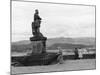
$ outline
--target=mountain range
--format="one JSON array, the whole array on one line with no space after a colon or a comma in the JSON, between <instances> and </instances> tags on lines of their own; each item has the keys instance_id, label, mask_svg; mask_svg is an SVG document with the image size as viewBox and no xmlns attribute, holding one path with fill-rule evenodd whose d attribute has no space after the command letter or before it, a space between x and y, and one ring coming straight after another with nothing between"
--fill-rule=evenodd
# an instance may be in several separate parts
<instances>
[{"instance_id":1,"label":"mountain range","mask_svg":"<svg viewBox=\"0 0 100 75\"><path fill-rule=\"evenodd\" d=\"M48 47L56 43L64 43L62 44L66 43L73 44L77 44L90 45L95 45L95 38L86 37L84 38L67 38L62 37L58 38L48 38L47 43L46 41L47 47ZM31 43L30 40L21 40L23 41L13 42L10 44L15 45L21 45L26 44L24 45L29 44Z\"/></svg>"},{"instance_id":2,"label":"mountain range","mask_svg":"<svg viewBox=\"0 0 100 75\"><path fill-rule=\"evenodd\" d=\"M46 43L47 47L46 45L47 49L52 50L58 49L56 48L58 47L62 47L60 48L67 49L80 48L93 47L95 47L95 38L64 38L60 37L62 38L48 38L47 42ZM31 42L28 40L22 40L24 41L12 42L11 45L11 50L14 51L21 52L29 50L33 49L32 48Z\"/></svg>"}]
</instances>

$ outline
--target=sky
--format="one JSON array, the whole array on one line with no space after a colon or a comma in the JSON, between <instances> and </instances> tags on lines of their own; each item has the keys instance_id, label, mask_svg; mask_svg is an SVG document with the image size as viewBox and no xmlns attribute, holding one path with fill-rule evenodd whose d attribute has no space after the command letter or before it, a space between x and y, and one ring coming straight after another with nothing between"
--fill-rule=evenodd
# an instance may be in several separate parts
<instances>
[{"instance_id":1,"label":"sky","mask_svg":"<svg viewBox=\"0 0 100 75\"><path fill-rule=\"evenodd\" d=\"M31 24L33 20L34 14L34 10L37 9L39 10L39 14L42 19L40 30L43 34L45 36L48 38L65 37L71 38L84 37L95 37L95 7L91 6L85 6L75 5L71 5L55 4L43 3L27 2L12 1L12 29L11 27L12 31L12 41L29 40L29 39L32 35L32 31Z\"/></svg>"}]
</instances>

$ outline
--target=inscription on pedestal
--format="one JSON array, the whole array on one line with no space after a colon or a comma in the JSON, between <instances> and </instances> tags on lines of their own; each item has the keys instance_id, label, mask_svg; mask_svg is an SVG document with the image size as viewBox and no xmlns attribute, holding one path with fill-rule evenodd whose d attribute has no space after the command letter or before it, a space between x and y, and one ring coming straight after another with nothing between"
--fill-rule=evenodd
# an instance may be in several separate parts
<instances>
[{"instance_id":1,"label":"inscription on pedestal","mask_svg":"<svg viewBox=\"0 0 100 75\"><path fill-rule=\"evenodd\" d=\"M42 53L43 45L42 41L32 41L32 54Z\"/></svg>"}]
</instances>

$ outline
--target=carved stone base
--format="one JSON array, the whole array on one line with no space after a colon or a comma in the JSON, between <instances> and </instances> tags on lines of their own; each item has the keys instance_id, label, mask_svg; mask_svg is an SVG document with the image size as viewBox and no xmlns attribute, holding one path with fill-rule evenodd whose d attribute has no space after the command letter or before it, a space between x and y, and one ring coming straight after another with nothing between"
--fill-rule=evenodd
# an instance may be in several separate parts
<instances>
[{"instance_id":1,"label":"carved stone base","mask_svg":"<svg viewBox=\"0 0 100 75\"><path fill-rule=\"evenodd\" d=\"M32 46L32 54L38 54L42 53L43 48L43 44L42 41L33 41L31 42Z\"/></svg>"},{"instance_id":2,"label":"carved stone base","mask_svg":"<svg viewBox=\"0 0 100 75\"><path fill-rule=\"evenodd\" d=\"M32 44L32 54L35 54L46 53L46 42L47 38L45 37L30 37L30 40Z\"/></svg>"}]
</instances>

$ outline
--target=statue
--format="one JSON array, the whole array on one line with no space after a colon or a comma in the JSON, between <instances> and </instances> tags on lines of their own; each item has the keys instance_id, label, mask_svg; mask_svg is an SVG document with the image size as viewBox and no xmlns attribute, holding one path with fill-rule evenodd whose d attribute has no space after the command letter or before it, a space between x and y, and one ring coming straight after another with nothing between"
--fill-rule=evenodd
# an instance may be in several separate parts
<instances>
[{"instance_id":1,"label":"statue","mask_svg":"<svg viewBox=\"0 0 100 75\"><path fill-rule=\"evenodd\" d=\"M38 42L41 44L42 42L43 48L41 45L42 50L42 53L45 53L46 51L46 42L47 38L43 36L43 35L40 31L40 26L42 18L39 16L39 12L36 8L34 16L34 21L32 23L32 31L33 37L30 37L30 41L33 43L36 43L38 47ZM39 52L37 48L36 51L38 51ZM41 50L40 48L39 50ZM34 53L34 52L33 51L33 53Z\"/></svg>"},{"instance_id":2,"label":"statue","mask_svg":"<svg viewBox=\"0 0 100 75\"><path fill-rule=\"evenodd\" d=\"M41 19L39 15L39 12L36 8L34 16L34 20L35 22L38 21L40 25L42 19Z\"/></svg>"},{"instance_id":3,"label":"statue","mask_svg":"<svg viewBox=\"0 0 100 75\"><path fill-rule=\"evenodd\" d=\"M34 22L32 22L32 33L34 36L35 37L43 37L42 33L40 33L40 28L41 20L42 20L39 15L39 12L36 8L34 16Z\"/></svg>"}]
</instances>

